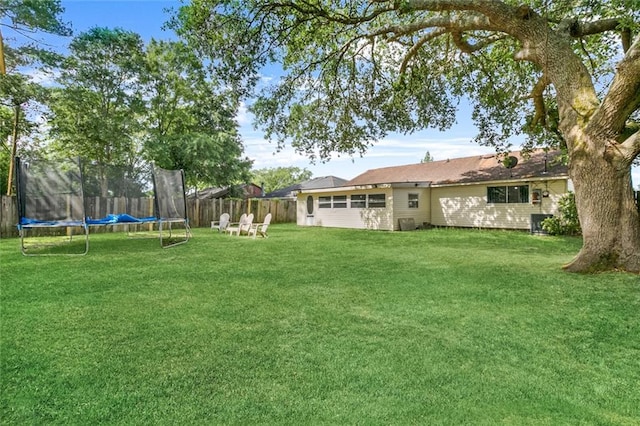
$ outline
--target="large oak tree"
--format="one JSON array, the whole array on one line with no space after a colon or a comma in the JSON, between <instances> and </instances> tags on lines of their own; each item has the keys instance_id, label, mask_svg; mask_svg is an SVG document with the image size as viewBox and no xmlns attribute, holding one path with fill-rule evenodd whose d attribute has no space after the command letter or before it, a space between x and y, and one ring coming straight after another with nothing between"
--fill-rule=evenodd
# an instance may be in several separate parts
<instances>
[{"instance_id":1,"label":"large oak tree","mask_svg":"<svg viewBox=\"0 0 640 426\"><path fill-rule=\"evenodd\" d=\"M637 0L531 0L525 3L493 0L195 0L180 9L172 24L200 53L209 57L216 72L244 96L255 96L256 123L281 144L290 141L298 150L324 159L332 152L360 153L391 131L411 132L427 127L448 128L454 123L457 104L464 95L474 104L473 117L480 130L477 140L506 151L511 137L525 132L528 146L549 142L566 148L584 240L582 249L566 269L573 271L621 269L640 273L640 218L632 197L631 164L640 155L640 133L637 126L640 101L640 11ZM285 72L278 81L257 93L253 91L259 82L261 68L278 62Z\"/></svg>"}]
</instances>

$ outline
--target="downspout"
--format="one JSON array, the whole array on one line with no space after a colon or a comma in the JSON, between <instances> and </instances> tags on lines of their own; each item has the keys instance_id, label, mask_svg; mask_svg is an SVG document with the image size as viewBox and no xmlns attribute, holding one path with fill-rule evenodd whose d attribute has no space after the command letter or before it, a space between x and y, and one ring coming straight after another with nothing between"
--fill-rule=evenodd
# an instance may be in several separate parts
<instances>
[{"instance_id":1,"label":"downspout","mask_svg":"<svg viewBox=\"0 0 640 426\"><path fill-rule=\"evenodd\" d=\"M432 203L433 205L432 198L432 189L431 182L428 187L429 193L429 210L428 221L430 226L432 226Z\"/></svg>"}]
</instances>

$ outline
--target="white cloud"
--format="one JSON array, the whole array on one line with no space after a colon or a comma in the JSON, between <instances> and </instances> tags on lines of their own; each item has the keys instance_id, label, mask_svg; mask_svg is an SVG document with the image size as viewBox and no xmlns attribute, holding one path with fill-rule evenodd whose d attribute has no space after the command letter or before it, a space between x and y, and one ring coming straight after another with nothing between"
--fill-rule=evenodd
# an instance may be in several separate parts
<instances>
[{"instance_id":1,"label":"white cloud","mask_svg":"<svg viewBox=\"0 0 640 426\"><path fill-rule=\"evenodd\" d=\"M260 76L260 80L262 84L270 84L274 79L274 77L273 76L269 76L262 74Z\"/></svg>"},{"instance_id":2,"label":"white cloud","mask_svg":"<svg viewBox=\"0 0 640 426\"><path fill-rule=\"evenodd\" d=\"M239 106L238 111L236 118L237 122L240 126L250 126L252 122L253 118L252 114L248 111L247 107L245 101L241 102Z\"/></svg>"},{"instance_id":3,"label":"white cloud","mask_svg":"<svg viewBox=\"0 0 640 426\"><path fill-rule=\"evenodd\" d=\"M52 72L48 72L40 69L30 68L27 69L21 70L21 74L22 73L30 78L28 79L33 83L39 84L46 87L50 87L55 85L55 79L59 73L58 71Z\"/></svg>"},{"instance_id":4,"label":"white cloud","mask_svg":"<svg viewBox=\"0 0 640 426\"><path fill-rule=\"evenodd\" d=\"M294 148L287 146L278 151L275 143L269 143L260 131L256 131L246 125L240 129L245 147L245 154L254 161L254 168L263 168L289 166L294 166L311 170L315 176L335 175L346 179L350 179L367 170L375 168L417 163L421 161L428 150L434 159L438 160L490 153L494 152L493 148L482 147L476 144L471 143L472 136L451 136L439 138L443 133L436 131L425 131L410 135L392 135L373 144L362 157L357 155L353 157L343 154L332 154L328 161L317 161L313 163L305 156L295 152Z\"/></svg>"}]
</instances>

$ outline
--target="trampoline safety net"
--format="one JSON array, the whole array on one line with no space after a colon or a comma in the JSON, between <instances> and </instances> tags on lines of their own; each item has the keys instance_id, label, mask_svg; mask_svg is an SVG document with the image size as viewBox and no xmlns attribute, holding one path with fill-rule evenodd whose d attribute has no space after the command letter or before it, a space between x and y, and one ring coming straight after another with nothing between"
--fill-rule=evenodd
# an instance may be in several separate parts
<instances>
[{"instance_id":1,"label":"trampoline safety net","mask_svg":"<svg viewBox=\"0 0 640 426\"><path fill-rule=\"evenodd\" d=\"M157 217L162 220L179 219L186 219L186 204L184 188L184 176L182 170L166 170L158 167L154 167L153 175L155 188L156 212Z\"/></svg>"},{"instance_id":2,"label":"trampoline safety net","mask_svg":"<svg viewBox=\"0 0 640 426\"><path fill-rule=\"evenodd\" d=\"M24 221L43 222L49 221L62 222L74 222L83 223L85 216L83 188L79 162L60 162L53 164L48 162L32 161L28 163L22 162L17 158L16 162L18 169L16 174L18 190L18 210L22 225Z\"/></svg>"}]
</instances>

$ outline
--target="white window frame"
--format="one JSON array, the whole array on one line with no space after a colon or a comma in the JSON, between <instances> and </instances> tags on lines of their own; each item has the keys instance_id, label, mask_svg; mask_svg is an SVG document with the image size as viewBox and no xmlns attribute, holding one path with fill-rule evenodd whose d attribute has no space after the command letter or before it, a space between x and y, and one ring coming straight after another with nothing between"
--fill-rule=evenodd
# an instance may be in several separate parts
<instances>
[{"instance_id":1,"label":"white window frame","mask_svg":"<svg viewBox=\"0 0 640 426\"><path fill-rule=\"evenodd\" d=\"M330 196L319 196L318 199L318 208L321 209L330 209L332 206L332 197Z\"/></svg>"},{"instance_id":2,"label":"white window frame","mask_svg":"<svg viewBox=\"0 0 640 426\"><path fill-rule=\"evenodd\" d=\"M386 194L382 193L378 193L380 194L368 194L367 199L367 204L368 208L386 208ZM372 198L375 197L374 201Z\"/></svg>"},{"instance_id":3,"label":"white window frame","mask_svg":"<svg viewBox=\"0 0 640 426\"><path fill-rule=\"evenodd\" d=\"M408 196L408 208L411 209L418 209L419 207L419 194L417 193L409 193Z\"/></svg>"},{"instance_id":4,"label":"white window frame","mask_svg":"<svg viewBox=\"0 0 640 426\"><path fill-rule=\"evenodd\" d=\"M366 208L367 199L366 194L352 194L350 197L350 207L353 208ZM353 198L356 197L356 199Z\"/></svg>"},{"instance_id":5,"label":"white window frame","mask_svg":"<svg viewBox=\"0 0 640 426\"><path fill-rule=\"evenodd\" d=\"M347 195L334 195L332 198L332 204L333 208L338 208L342 209L343 208L347 208L348 204L348 202Z\"/></svg>"}]
</instances>

